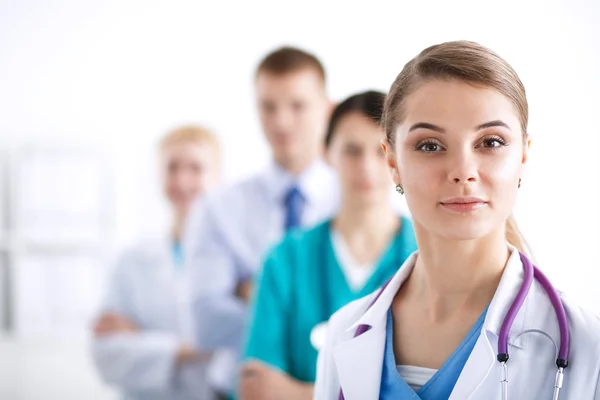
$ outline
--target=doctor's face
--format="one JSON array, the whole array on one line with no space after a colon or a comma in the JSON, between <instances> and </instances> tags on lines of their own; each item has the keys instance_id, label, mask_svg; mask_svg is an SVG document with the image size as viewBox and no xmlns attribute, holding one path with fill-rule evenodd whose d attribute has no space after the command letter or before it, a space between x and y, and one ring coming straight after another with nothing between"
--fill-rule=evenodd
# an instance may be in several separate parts
<instances>
[{"instance_id":1,"label":"doctor's face","mask_svg":"<svg viewBox=\"0 0 600 400\"><path fill-rule=\"evenodd\" d=\"M350 200L362 203L380 203L389 201L392 183L388 172L384 153L380 142L385 138L384 130L377 124L359 112L352 112L342 117L333 131L332 139L327 152L327 159L339 176L344 201Z\"/></svg>"},{"instance_id":2,"label":"doctor's face","mask_svg":"<svg viewBox=\"0 0 600 400\"><path fill-rule=\"evenodd\" d=\"M521 129L517 111L509 99L494 89L471 85L455 80L435 80L425 82L404 100L404 119L395 131L395 144L387 143L386 152L395 182L403 185L407 202L416 225L420 225L428 232L448 239L465 240L479 238L503 227L513 208L527 155L528 142Z\"/></svg>"},{"instance_id":3,"label":"doctor's face","mask_svg":"<svg viewBox=\"0 0 600 400\"><path fill-rule=\"evenodd\" d=\"M217 151L211 143L182 141L167 145L161 152L161 157L164 193L175 212L185 216L196 197L214 188L218 185L220 178L219 157Z\"/></svg>"},{"instance_id":4,"label":"doctor's face","mask_svg":"<svg viewBox=\"0 0 600 400\"><path fill-rule=\"evenodd\" d=\"M292 166L305 157L308 152L312 154L317 149L322 151L322 141L329 114L330 104L326 96L325 85L321 76L311 68L306 68L298 71L281 74L276 74L262 71L258 74L256 82L256 93L261 125L272 150L276 161L286 168Z\"/></svg>"}]
</instances>

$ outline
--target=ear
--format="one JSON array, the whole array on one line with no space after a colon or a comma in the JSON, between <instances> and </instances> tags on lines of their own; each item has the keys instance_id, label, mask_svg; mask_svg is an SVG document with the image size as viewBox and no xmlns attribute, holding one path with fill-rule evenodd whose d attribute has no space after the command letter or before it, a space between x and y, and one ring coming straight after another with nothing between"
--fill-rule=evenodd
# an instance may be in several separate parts
<instances>
[{"instance_id":1,"label":"ear","mask_svg":"<svg viewBox=\"0 0 600 400\"><path fill-rule=\"evenodd\" d=\"M528 154L530 149L531 143L531 139L529 134L525 134L524 137L523 155L522 158L522 164L526 164L528 158Z\"/></svg>"},{"instance_id":2,"label":"ear","mask_svg":"<svg viewBox=\"0 0 600 400\"><path fill-rule=\"evenodd\" d=\"M334 110L337 105L335 102L329 99L326 99L327 105L327 112L328 118L331 118L331 116Z\"/></svg>"},{"instance_id":3,"label":"ear","mask_svg":"<svg viewBox=\"0 0 600 400\"><path fill-rule=\"evenodd\" d=\"M331 167L332 167L332 162L329 150L326 146L324 150L324 154L323 158L326 163Z\"/></svg>"},{"instance_id":4,"label":"ear","mask_svg":"<svg viewBox=\"0 0 600 400\"><path fill-rule=\"evenodd\" d=\"M392 177L395 186L396 185L401 184L401 179L400 174L397 163L396 156L394 149L392 145L388 139L383 139L381 144L385 155L387 165Z\"/></svg>"},{"instance_id":5,"label":"ear","mask_svg":"<svg viewBox=\"0 0 600 400\"><path fill-rule=\"evenodd\" d=\"M525 167L528 159L528 156L531 144L531 140L529 134L525 134L523 140L523 150L521 164L521 174L520 172L521 177L523 176Z\"/></svg>"}]
</instances>

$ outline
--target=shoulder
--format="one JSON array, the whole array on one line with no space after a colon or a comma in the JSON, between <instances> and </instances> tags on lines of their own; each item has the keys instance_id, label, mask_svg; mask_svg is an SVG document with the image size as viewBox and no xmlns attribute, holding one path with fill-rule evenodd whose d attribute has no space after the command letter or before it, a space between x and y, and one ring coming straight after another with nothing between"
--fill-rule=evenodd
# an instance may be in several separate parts
<instances>
[{"instance_id":1,"label":"shoulder","mask_svg":"<svg viewBox=\"0 0 600 400\"><path fill-rule=\"evenodd\" d=\"M409 257L412 253L418 249L413 223L408 217L404 216L400 216L400 227L396 235L395 241L394 243L396 252L398 257L400 257L400 262L403 263L405 259Z\"/></svg>"},{"instance_id":2,"label":"shoulder","mask_svg":"<svg viewBox=\"0 0 600 400\"><path fill-rule=\"evenodd\" d=\"M211 209L221 209L240 204L248 201L249 197L252 198L261 192L261 188L264 180L262 174L258 174L251 177L232 184L221 188L205 196L202 202L205 207Z\"/></svg>"},{"instance_id":3,"label":"shoulder","mask_svg":"<svg viewBox=\"0 0 600 400\"><path fill-rule=\"evenodd\" d=\"M414 228L412 221L407 216L402 215L399 216L400 224L400 228L397 235L404 241L409 243L410 245L414 245L416 248L416 242Z\"/></svg>"},{"instance_id":4,"label":"shoulder","mask_svg":"<svg viewBox=\"0 0 600 400\"><path fill-rule=\"evenodd\" d=\"M160 238L150 238L148 239L142 240L124 249L119 255L115 268L118 274L130 274L138 272L141 269L148 270L146 269L158 264L164 260L166 256L167 248L167 240Z\"/></svg>"},{"instance_id":5,"label":"shoulder","mask_svg":"<svg viewBox=\"0 0 600 400\"><path fill-rule=\"evenodd\" d=\"M403 231L414 232L414 229L412 221L410 218L404 215L399 215L400 225L400 230Z\"/></svg>"},{"instance_id":6,"label":"shoulder","mask_svg":"<svg viewBox=\"0 0 600 400\"><path fill-rule=\"evenodd\" d=\"M287 233L283 237L267 254L267 261L280 261L284 260L288 263L293 263L297 256L309 256L315 253L316 247L322 245L324 241L328 239L330 222L326 221L310 228L304 228L294 229Z\"/></svg>"},{"instance_id":7,"label":"shoulder","mask_svg":"<svg viewBox=\"0 0 600 400\"><path fill-rule=\"evenodd\" d=\"M594 349L596 352L597 360L600 364L600 317L594 312L587 308L582 306L572 298L564 293L560 293L561 300L564 306L569 322L571 342L580 347L585 345L590 350Z\"/></svg>"},{"instance_id":8,"label":"shoulder","mask_svg":"<svg viewBox=\"0 0 600 400\"><path fill-rule=\"evenodd\" d=\"M290 248L303 248L317 244L322 242L322 240L326 240L330 234L330 220L327 220L309 228L304 228L294 229L284 235L284 237L280 243L280 246Z\"/></svg>"},{"instance_id":9,"label":"shoulder","mask_svg":"<svg viewBox=\"0 0 600 400\"><path fill-rule=\"evenodd\" d=\"M596 379L600 370L600 317L594 312L581 305L574 298L563 292L557 291L567 316L569 333L569 357L570 369L577 370L579 375L584 376L592 371L596 371L595 375ZM534 295L535 300L533 309L529 310L529 316L536 322L532 325L541 331L546 332L552 337L557 346L562 341L554 309L543 287L536 281ZM594 377L588 376L589 380Z\"/></svg>"},{"instance_id":10,"label":"shoulder","mask_svg":"<svg viewBox=\"0 0 600 400\"><path fill-rule=\"evenodd\" d=\"M264 205L267 201L262 186L261 174L218 189L201 197L196 200L189 217L186 228L190 236L196 236L203 233L210 235L215 231L224 232L237 232L243 225L239 222L247 220L251 212L255 212L262 216L264 212Z\"/></svg>"},{"instance_id":11,"label":"shoulder","mask_svg":"<svg viewBox=\"0 0 600 400\"><path fill-rule=\"evenodd\" d=\"M598 383L600 380L600 319L596 313L582 306L575 300L564 293L560 293L561 300L564 306L567 316L569 324L569 333L570 339L569 364L568 373L571 380L571 384L582 389L589 388L592 382L597 396L600 390ZM555 325L557 321L553 318ZM582 395L577 398L583 398Z\"/></svg>"}]
</instances>

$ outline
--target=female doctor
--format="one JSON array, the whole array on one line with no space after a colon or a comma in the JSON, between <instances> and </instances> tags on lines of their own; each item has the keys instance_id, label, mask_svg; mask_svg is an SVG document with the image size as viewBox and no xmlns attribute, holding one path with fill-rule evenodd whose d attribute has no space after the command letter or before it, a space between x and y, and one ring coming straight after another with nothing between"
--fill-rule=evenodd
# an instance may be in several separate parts
<instances>
[{"instance_id":1,"label":"female doctor","mask_svg":"<svg viewBox=\"0 0 600 400\"><path fill-rule=\"evenodd\" d=\"M212 133L200 127L186 126L172 131L161 142L160 149L163 189L173 211L172 229L164 238L143 242L123 254L115 269L101 314L94 326L93 357L99 371L106 382L120 388L125 399L164 400L209 400L214 397L206 382L206 355L199 354L190 344L188 316L189 309L184 290L185 276L181 246L181 234L186 216L194 199L217 185L220 177L220 154L218 142Z\"/></svg>"},{"instance_id":2,"label":"female doctor","mask_svg":"<svg viewBox=\"0 0 600 400\"><path fill-rule=\"evenodd\" d=\"M449 42L427 48L405 66L392 85L385 106L383 122L387 138L383 146L398 192L405 195L413 219L418 249L383 288L344 307L331 318L325 346L319 356L315 396L317 400L428 399L552 399L573 400L600 399L600 320L573 304L569 298L557 294L520 251L526 252L511 215L526 162L530 142L527 133L528 106L523 85L510 65L487 48L472 42Z\"/></svg>"},{"instance_id":3,"label":"female doctor","mask_svg":"<svg viewBox=\"0 0 600 400\"><path fill-rule=\"evenodd\" d=\"M241 399L246 400L312 399L318 350L323 344L326 322L333 313L344 305L371 292L384 283L416 248L412 224L394 210L390 179L381 145L384 133L380 126L384 97L383 93L368 91L350 97L338 105L333 112L325 140L327 159L339 176L341 191L341 209L334 218L309 229L290 233L271 252L265 262L254 301L251 325L246 351L247 363L243 369L241 383Z\"/></svg>"}]
</instances>

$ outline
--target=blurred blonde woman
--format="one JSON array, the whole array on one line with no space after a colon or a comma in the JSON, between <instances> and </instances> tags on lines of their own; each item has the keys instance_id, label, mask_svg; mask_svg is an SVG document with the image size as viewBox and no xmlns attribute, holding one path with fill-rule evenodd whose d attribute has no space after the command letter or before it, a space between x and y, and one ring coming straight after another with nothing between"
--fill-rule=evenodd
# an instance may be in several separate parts
<instances>
[{"instance_id":1,"label":"blurred blonde woman","mask_svg":"<svg viewBox=\"0 0 600 400\"><path fill-rule=\"evenodd\" d=\"M188 340L190 336L188 319L189 309L183 283L185 274L181 242L182 230L191 205L196 198L216 187L220 180L220 148L216 137L205 128L194 126L184 126L169 133L161 140L159 148L163 190L172 211L171 229L162 238L143 242L123 253L115 268L102 309L94 327L93 356L100 374L105 381L121 390L124 399L171 400L214 399L213 395L206 382L206 365L209 356L196 351Z\"/></svg>"}]
</instances>

